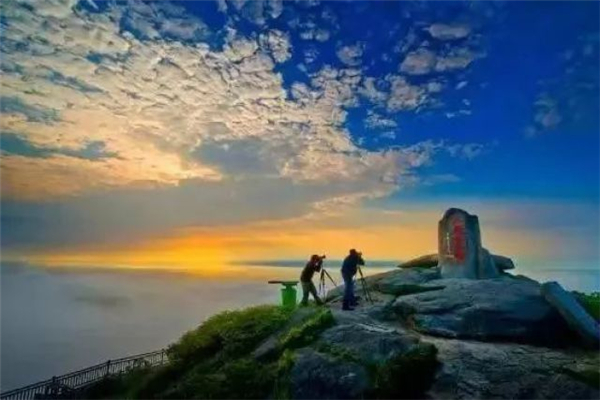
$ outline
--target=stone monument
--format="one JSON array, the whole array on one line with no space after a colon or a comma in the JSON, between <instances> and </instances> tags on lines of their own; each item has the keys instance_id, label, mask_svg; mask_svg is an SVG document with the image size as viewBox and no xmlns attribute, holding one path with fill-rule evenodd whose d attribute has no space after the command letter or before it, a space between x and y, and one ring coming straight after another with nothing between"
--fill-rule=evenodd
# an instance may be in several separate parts
<instances>
[{"instance_id":1,"label":"stone monument","mask_svg":"<svg viewBox=\"0 0 600 400\"><path fill-rule=\"evenodd\" d=\"M451 208L445 212L438 225L438 263L443 278L456 278L479 279L493 278L499 276L499 272L489 251L483 248L481 244L481 237L478 216L470 214L463 210L455 208Z\"/></svg>"}]
</instances>

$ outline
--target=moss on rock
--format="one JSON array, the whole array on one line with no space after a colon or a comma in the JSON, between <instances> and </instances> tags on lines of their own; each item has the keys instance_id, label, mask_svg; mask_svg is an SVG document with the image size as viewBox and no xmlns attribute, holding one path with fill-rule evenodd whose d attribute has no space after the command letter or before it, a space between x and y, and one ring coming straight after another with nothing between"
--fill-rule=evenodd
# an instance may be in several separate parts
<instances>
[{"instance_id":1,"label":"moss on rock","mask_svg":"<svg viewBox=\"0 0 600 400\"><path fill-rule=\"evenodd\" d=\"M373 385L368 397L372 398L385 399L391 398L398 399L411 399L422 398L424 394L434 381L436 371L438 366L437 355L437 349L434 345L427 343L420 343L408 351L398 355L377 366L371 367L371 372Z\"/></svg>"}]
</instances>

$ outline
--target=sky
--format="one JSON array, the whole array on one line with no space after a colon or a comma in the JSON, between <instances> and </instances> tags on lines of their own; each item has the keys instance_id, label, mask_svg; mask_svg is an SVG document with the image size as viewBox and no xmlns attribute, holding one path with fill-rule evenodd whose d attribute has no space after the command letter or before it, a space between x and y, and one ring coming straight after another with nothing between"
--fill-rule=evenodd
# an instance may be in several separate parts
<instances>
[{"instance_id":1,"label":"sky","mask_svg":"<svg viewBox=\"0 0 600 400\"><path fill-rule=\"evenodd\" d=\"M116 2L54 0L0 2L1 243L3 260L58 265L91 265L170 268L180 267L218 274L223 264L237 261L301 258L316 252L340 258L352 247L362 249L367 259L402 260L437 250L437 222L448 207L460 207L479 216L484 247L524 263L571 268L598 268L600 239L599 2L396 2L254 1Z\"/></svg>"}]
</instances>

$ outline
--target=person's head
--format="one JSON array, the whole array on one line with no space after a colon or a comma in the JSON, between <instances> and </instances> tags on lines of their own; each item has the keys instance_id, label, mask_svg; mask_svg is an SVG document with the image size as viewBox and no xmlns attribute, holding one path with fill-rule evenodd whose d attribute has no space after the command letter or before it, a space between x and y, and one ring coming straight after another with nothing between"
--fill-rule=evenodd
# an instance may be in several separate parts
<instances>
[{"instance_id":1,"label":"person's head","mask_svg":"<svg viewBox=\"0 0 600 400\"><path fill-rule=\"evenodd\" d=\"M355 256L359 253L355 250L357 249L350 249L349 254L353 256Z\"/></svg>"},{"instance_id":2,"label":"person's head","mask_svg":"<svg viewBox=\"0 0 600 400\"><path fill-rule=\"evenodd\" d=\"M311 261L316 262L314 261L318 261L320 260L320 256L316 254L313 254L311 257Z\"/></svg>"}]
</instances>

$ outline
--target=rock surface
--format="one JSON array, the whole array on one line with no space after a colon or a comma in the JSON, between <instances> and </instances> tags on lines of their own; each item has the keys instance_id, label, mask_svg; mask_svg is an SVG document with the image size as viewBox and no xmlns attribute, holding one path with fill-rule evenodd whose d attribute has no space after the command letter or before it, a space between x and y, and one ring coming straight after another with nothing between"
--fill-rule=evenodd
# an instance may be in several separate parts
<instances>
[{"instance_id":1,"label":"rock surface","mask_svg":"<svg viewBox=\"0 0 600 400\"><path fill-rule=\"evenodd\" d=\"M399 268L429 268L434 267L438 265L439 257L437 253L435 254L430 254L418 257L410 260L398 265Z\"/></svg>"},{"instance_id":2,"label":"rock surface","mask_svg":"<svg viewBox=\"0 0 600 400\"><path fill-rule=\"evenodd\" d=\"M296 351L295 363L290 372L290 393L293 398L367 398L373 396L379 378L374 377L375 366L387 366L426 344L436 346L438 364L433 380L419 396L432 399L480 399L549 398L596 399L599 395L598 370L599 352L573 346L580 343L563 318L543 297L540 283L526 277L504 274L492 279L441 279L439 267L396 269L364 279L375 302L369 303L363 299L353 312L342 311L339 300L343 287L332 289L326 298L336 324L322 331L314 343ZM362 295L361 285L357 285L357 294Z\"/></svg>"},{"instance_id":3,"label":"rock surface","mask_svg":"<svg viewBox=\"0 0 600 400\"><path fill-rule=\"evenodd\" d=\"M422 286L444 286L439 290L398 297L393 304L393 308L402 316L412 322L416 330L425 333L447 337L486 340L508 340L517 342L550 344L559 341L563 341L567 332L566 324L553 308L548 304L540 293L540 285L534 281L509 277L503 277L495 279L478 280L458 279L443 279L431 281Z\"/></svg>"},{"instance_id":4,"label":"rock surface","mask_svg":"<svg viewBox=\"0 0 600 400\"><path fill-rule=\"evenodd\" d=\"M488 343L459 340L452 340L428 337L424 341L434 344L438 350L438 358L442 365L428 394L432 398L449 399L596 399L599 395L598 387L594 388L574 377L581 377L590 371L598 371L599 358L597 353L572 350L568 352L540 347L506 343Z\"/></svg>"},{"instance_id":5,"label":"rock surface","mask_svg":"<svg viewBox=\"0 0 600 400\"><path fill-rule=\"evenodd\" d=\"M302 349L297 353L294 365L291 370L290 391L292 398L297 399L350 399L361 398L369 383L368 373L365 367L355 362L342 361L329 355L323 354L311 349Z\"/></svg>"},{"instance_id":6,"label":"rock surface","mask_svg":"<svg viewBox=\"0 0 600 400\"><path fill-rule=\"evenodd\" d=\"M324 332L321 337L321 343L330 346L334 346L338 348L346 348L350 353L355 355L366 363L380 363L390 359L395 356L405 352L411 348L419 342L418 335L402 330L392 328L381 324L373 323L368 323L346 324L333 327Z\"/></svg>"}]
</instances>

